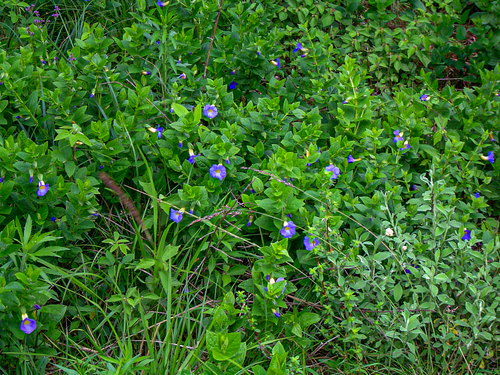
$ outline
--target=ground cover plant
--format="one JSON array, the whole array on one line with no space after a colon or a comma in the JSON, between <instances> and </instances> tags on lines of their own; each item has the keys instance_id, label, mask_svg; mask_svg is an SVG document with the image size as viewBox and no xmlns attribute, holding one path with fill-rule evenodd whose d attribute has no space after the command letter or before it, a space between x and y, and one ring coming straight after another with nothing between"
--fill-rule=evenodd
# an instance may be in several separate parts
<instances>
[{"instance_id":1,"label":"ground cover plant","mask_svg":"<svg viewBox=\"0 0 500 375\"><path fill-rule=\"evenodd\" d=\"M499 1L371 0L152 1L60 0L27 3L1 0L0 9L0 374L443 374L493 374L498 372L500 259L498 138L500 130Z\"/></svg>"}]
</instances>

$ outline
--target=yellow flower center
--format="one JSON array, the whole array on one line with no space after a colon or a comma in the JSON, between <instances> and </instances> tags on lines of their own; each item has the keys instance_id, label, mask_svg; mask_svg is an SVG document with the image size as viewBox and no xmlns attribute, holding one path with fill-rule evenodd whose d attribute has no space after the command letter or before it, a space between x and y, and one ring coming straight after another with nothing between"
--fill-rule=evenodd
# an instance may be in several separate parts
<instances>
[{"instance_id":1,"label":"yellow flower center","mask_svg":"<svg viewBox=\"0 0 500 375\"><path fill-rule=\"evenodd\" d=\"M211 113L214 111L211 109L209 109L208 112Z\"/></svg>"},{"instance_id":2,"label":"yellow flower center","mask_svg":"<svg viewBox=\"0 0 500 375\"><path fill-rule=\"evenodd\" d=\"M289 227L286 227L284 228L286 232L287 231L289 230Z\"/></svg>"},{"instance_id":3,"label":"yellow flower center","mask_svg":"<svg viewBox=\"0 0 500 375\"><path fill-rule=\"evenodd\" d=\"M24 325L30 325L30 321L27 319L26 318L23 322Z\"/></svg>"},{"instance_id":4,"label":"yellow flower center","mask_svg":"<svg viewBox=\"0 0 500 375\"><path fill-rule=\"evenodd\" d=\"M217 174L221 172L220 171L219 169L216 169L216 172Z\"/></svg>"}]
</instances>

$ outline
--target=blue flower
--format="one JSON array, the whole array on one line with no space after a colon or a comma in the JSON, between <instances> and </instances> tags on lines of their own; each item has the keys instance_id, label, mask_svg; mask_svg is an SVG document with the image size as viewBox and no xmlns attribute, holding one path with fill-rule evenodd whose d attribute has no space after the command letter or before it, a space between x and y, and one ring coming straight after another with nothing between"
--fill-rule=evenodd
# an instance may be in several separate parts
<instances>
[{"instance_id":1,"label":"blue flower","mask_svg":"<svg viewBox=\"0 0 500 375\"><path fill-rule=\"evenodd\" d=\"M261 55L260 51L257 51L257 55L260 56Z\"/></svg>"},{"instance_id":2,"label":"blue flower","mask_svg":"<svg viewBox=\"0 0 500 375\"><path fill-rule=\"evenodd\" d=\"M158 126L157 128L149 127L148 129L149 131L155 133L153 132L157 132L158 134L158 139L160 139L162 135L163 129L163 127Z\"/></svg>"},{"instance_id":3,"label":"blue flower","mask_svg":"<svg viewBox=\"0 0 500 375\"><path fill-rule=\"evenodd\" d=\"M203 114L207 117L211 119L212 119L217 116L218 112L216 107L214 105L210 105L208 104L204 106L203 110Z\"/></svg>"},{"instance_id":4,"label":"blue flower","mask_svg":"<svg viewBox=\"0 0 500 375\"><path fill-rule=\"evenodd\" d=\"M186 79L187 77L185 73L182 73L179 75L179 79Z\"/></svg>"},{"instance_id":5,"label":"blue flower","mask_svg":"<svg viewBox=\"0 0 500 375\"><path fill-rule=\"evenodd\" d=\"M144 75L151 75L151 71L142 71L141 74Z\"/></svg>"},{"instance_id":6,"label":"blue flower","mask_svg":"<svg viewBox=\"0 0 500 375\"><path fill-rule=\"evenodd\" d=\"M189 153L190 157L188 158L188 162L192 164L196 163L195 162L195 159L196 157L201 155L202 154L195 155L192 149L189 149Z\"/></svg>"},{"instance_id":7,"label":"blue flower","mask_svg":"<svg viewBox=\"0 0 500 375\"><path fill-rule=\"evenodd\" d=\"M29 181L30 184L33 183L33 175L30 174Z\"/></svg>"},{"instance_id":8,"label":"blue flower","mask_svg":"<svg viewBox=\"0 0 500 375\"><path fill-rule=\"evenodd\" d=\"M3 183L4 179L3 175L1 178L0 176L0 183Z\"/></svg>"},{"instance_id":9,"label":"blue flower","mask_svg":"<svg viewBox=\"0 0 500 375\"><path fill-rule=\"evenodd\" d=\"M176 223L179 223L182 219L182 215L184 212L185 211L184 208L181 208L181 209L177 211L171 208L170 213L170 219Z\"/></svg>"},{"instance_id":10,"label":"blue flower","mask_svg":"<svg viewBox=\"0 0 500 375\"><path fill-rule=\"evenodd\" d=\"M348 103L348 99L346 99L342 101L342 104L347 104Z\"/></svg>"},{"instance_id":11,"label":"blue flower","mask_svg":"<svg viewBox=\"0 0 500 375\"><path fill-rule=\"evenodd\" d=\"M272 64L278 67L278 69L281 69L280 59L278 58L276 58L276 60L271 61L271 65Z\"/></svg>"},{"instance_id":12,"label":"blue flower","mask_svg":"<svg viewBox=\"0 0 500 375\"><path fill-rule=\"evenodd\" d=\"M428 95L424 94L419 97L420 101L426 101L430 100L430 97Z\"/></svg>"},{"instance_id":13,"label":"blue flower","mask_svg":"<svg viewBox=\"0 0 500 375\"><path fill-rule=\"evenodd\" d=\"M37 191L37 195L41 197L45 195L49 190L49 186L48 182L46 185L42 180L40 181L39 182L39 187Z\"/></svg>"},{"instance_id":14,"label":"blue flower","mask_svg":"<svg viewBox=\"0 0 500 375\"><path fill-rule=\"evenodd\" d=\"M235 89L237 87L237 83L233 81L232 81L229 86L229 89Z\"/></svg>"},{"instance_id":15,"label":"blue flower","mask_svg":"<svg viewBox=\"0 0 500 375\"><path fill-rule=\"evenodd\" d=\"M228 157L225 161L227 165L228 164L229 166L230 162L229 158Z\"/></svg>"},{"instance_id":16,"label":"blue flower","mask_svg":"<svg viewBox=\"0 0 500 375\"><path fill-rule=\"evenodd\" d=\"M405 271L407 274L411 274L411 271L409 269L405 269Z\"/></svg>"},{"instance_id":17,"label":"blue flower","mask_svg":"<svg viewBox=\"0 0 500 375\"><path fill-rule=\"evenodd\" d=\"M272 285L276 283L281 281L285 281L285 283L283 289L281 293L282 294L284 293L286 289L286 285L287 283L283 277L280 277L275 280L275 279L270 277L270 275L266 275L266 279L270 285ZM268 287L264 287L264 289L267 293L268 291Z\"/></svg>"},{"instance_id":18,"label":"blue flower","mask_svg":"<svg viewBox=\"0 0 500 375\"><path fill-rule=\"evenodd\" d=\"M20 328L25 334L29 334L33 332L36 328L36 321L28 318L27 314L23 314L22 316L22 320L23 319L21 323Z\"/></svg>"},{"instance_id":19,"label":"blue flower","mask_svg":"<svg viewBox=\"0 0 500 375\"><path fill-rule=\"evenodd\" d=\"M232 75L234 75L235 74L235 70L233 70L229 73Z\"/></svg>"},{"instance_id":20,"label":"blue flower","mask_svg":"<svg viewBox=\"0 0 500 375\"><path fill-rule=\"evenodd\" d=\"M41 306L37 304L34 304L33 307L35 310L40 310L41 308Z\"/></svg>"},{"instance_id":21,"label":"blue flower","mask_svg":"<svg viewBox=\"0 0 500 375\"><path fill-rule=\"evenodd\" d=\"M492 151L491 150L488 154L488 156L485 156L481 155L481 159L487 161L492 162L490 163L494 163L495 159L494 160L494 155Z\"/></svg>"},{"instance_id":22,"label":"blue flower","mask_svg":"<svg viewBox=\"0 0 500 375\"><path fill-rule=\"evenodd\" d=\"M393 138L393 142L396 143L399 141L403 141L404 140L403 136L403 132L400 133L399 130L396 130L392 133L396 136Z\"/></svg>"},{"instance_id":23,"label":"blue flower","mask_svg":"<svg viewBox=\"0 0 500 375\"><path fill-rule=\"evenodd\" d=\"M348 163L353 163L361 160L362 159L357 159L353 158L351 154L350 154L347 160L348 160Z\"/></svg>"},{"instance_id":24,"label":"blue flower","mask_svg":"<svg viewBox=\"0 0 500 375\"><path fill-rule=\"evenodd\" d=\"M462 240L465 241L470 240L471 238L471 231L467 229L464 229L464 235L462 236Z\"/></svg>"},{"instance_id":25,"label":"blue flower","mask_svg":"<svg viewBox=\"0 0 500 375\"><path fill-rule=\"evenodd\" d=\"M51 217L50 221L51 220L53 222L57 221L56 220L56 217Z\"/></svg>"},{"instance_id":26,"label":"blue flower","mask_svg":"<svg viewBox=\"0 0 500 375\"><path fill-rule=\"evenodd\" d=\"M404 143L404 147L400 148L399 147L399 151L402 151L406 149L410 149L411 147L408 143L408 141L405 141Z\"/></svg>"},{"instance_id":27,"label":"blue flower","mask_svg":"<svg viewBox=\"0 0 500 375\"><path fill-rule=\"evenodd\" d=\"M297 52L298 51L303 49L301 48L303 48L301 43L299 42L298 42L294 50L293 49L293 53Z\"/></svg>"},{"instance_id":28,"label":"blue flower","mask_svg":"<svg viewBox=\"0 0 500 375\"><path fill-rule=\"evenodd\" d=\"M181 148L183 147L183 143L182 140L178 142L180 143L178 144L180 149Z\"/></svg>"},{"instance_id":29,"label":"blue flower","mask_svg":"<svg viewBox=\"0 0 500 375\"><path fill-rule=\"evenodd\" d=\"M480 196L480 193L477 192L474 194L475 198L480 198L481 194Z\"/></svg>"},{"instance_id":30,"label":"blue flower","mask_svg":"<svg viewBox=\"0 0 500 375\"><path fill-rule=\"evenodd\" d=\"M160 45L160 40L157 40L156 43L158 45Z\"/></svg>"},{"instance_id":31,"label":"blue flower","mask_svg":"<svg viewBox=\"0 0 500 375\"><path fill-rule=\"evenodd\" d=\"M286 221L283 223L283 227L280 231L281 235L285 238L291 238L295 233L295 228L296 228L295 224L291 221Z\"/></svg>"},{"instance_id":32,"label":"blue flower","mask_svg":"<svg viewBox=\"0 0 500 375\"><path fill-rule=\"evenodd\" d=\"M307 236L305 236L303 242L304 245L306 250L309 251L310 251L319 245L319 240L316 238L313 239L313 242L311 242L310 238Z\"/></svg>"},{"instance_id":33,"label":"blue flower","mask_svg":"<svg viewBox=\"0 0 500 375\"><path fill-rule=\"evenodd\" d=\"M339 175L341 173L339 168L335 166L332 164L328 165L330 166L325 167L325 171L328 172L333 172L332 175L331 179L336 179Z\"/></svg>"},{"instance_id":34,"label":"blue flower","mask_svg":"<svg viewBox=\"0 0 500 375\"><path fill-rule=\"evenodd\" d=\"M276 309L272 309L273 314L278 318L280 318L280 314L279 313Z\"/></svg>"},{"instance_id":35,"label":"blue flower","mask_svg":"<svg viewBox=\"0 0 500 375\"><path fill-rule=\"evenodd\" d=\"M211 177L214 178L218 178L221 182L226 176L226 171L225 167L221 164L215 165L215 164L210 168L209 172Z\"/></svg>"},{"instance_id":36,"label":"blue flower","mask_svg":"<svg viewBox=\"0 0 500 375\"><path fill-rule=\"evenodd\" d=\"M164 2L160 1L157 1L157 5L161 7L165 6L169 4L169 1Z\"/></svg>"}]
</instances>

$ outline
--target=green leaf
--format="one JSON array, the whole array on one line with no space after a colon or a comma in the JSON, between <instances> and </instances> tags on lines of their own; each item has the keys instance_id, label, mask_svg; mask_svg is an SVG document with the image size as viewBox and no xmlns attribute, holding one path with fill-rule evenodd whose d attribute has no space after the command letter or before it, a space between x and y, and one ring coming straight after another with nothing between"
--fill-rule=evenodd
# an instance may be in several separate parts
<instances>
[{"instance_id":1,"label":"green leaf","mask_svg":"<svg viewBox=\"0 0 500 375\"><path fill-rule=\"evenodd\" d=\"M177 103L173 103L172 106L173 109L175 114L180 117L182 117L189 113L189 111L183 106ZM200 108L201 110L201 107ZM201 119L201 116L200 117Z\"/></svg>"},{"instance_id":2,"label":"green leaf","mask_svg":"<svg viewBox=\"0 0 500 375\"><path fill-rule=\"evenodd\" d=\"M376 253L373 257L374 260L379 262L388 258L392 256L393 255L389 252L378 252L380 253Z\"/></svg>"},{"instance_id":3,"label":"green leaf","mask_svg":"<svg viewBox=\"0 0 500 375\"><path fill-rule=\"evenodd\" d=\"M399 283L395 285L393 289L394 298L396 302L400 302L398 301L401 299L403 292L403 290L400 283Z\"/></svg>"},{"instance_id":4,"label":"green leaf","mask_svg":"<svg viewBox=\"0 0 500 375\"><path fill-rule=\"evenodd\" d=\"M320 321L320 316L317 314L308 312L304 312L299 315L299 321L301 326L305 328Z\"/></svg>"},{"instance_id":5,"label":"green leaf","mask_svg":"<svg viewBox=\"0 0 500 375\"><path fill-rule=\"evenodd\" d=\"M142 269L148 269L154 266L155 264L155 259L145 258L147 259L141 259L140 261L135 268L135 270Z\"/></svg>"},{"instance_id":6,"label":"green leaf","mask_svg":"<svg viewBox=\"0 0 500 375\"><path fill-rule=\"evenodd\" d=\"M167 261L173 257L177 254L180 246L167 245L163 250L160 250L160 258L163 262Z\"/></svg>"}]
</instances>

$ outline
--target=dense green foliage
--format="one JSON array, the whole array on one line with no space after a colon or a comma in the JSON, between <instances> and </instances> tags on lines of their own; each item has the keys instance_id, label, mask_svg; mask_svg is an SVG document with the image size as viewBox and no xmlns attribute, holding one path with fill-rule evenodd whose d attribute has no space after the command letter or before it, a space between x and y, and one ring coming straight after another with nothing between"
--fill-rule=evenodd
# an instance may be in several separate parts
<instances>
[{"instance_id":1,"label":"dense green foliage","mask_svg":"<svg viewBox=\"0 0 500 375\"><path fill-rule=\"evenodd\" d=\"M0 9L0 374L266 374L487 374L497 372L500 298L499 178L500 96L500 1L431 0L353 0L159 1L60 0L26 3L2 0Z\"/></svg>"}]
</instances>

